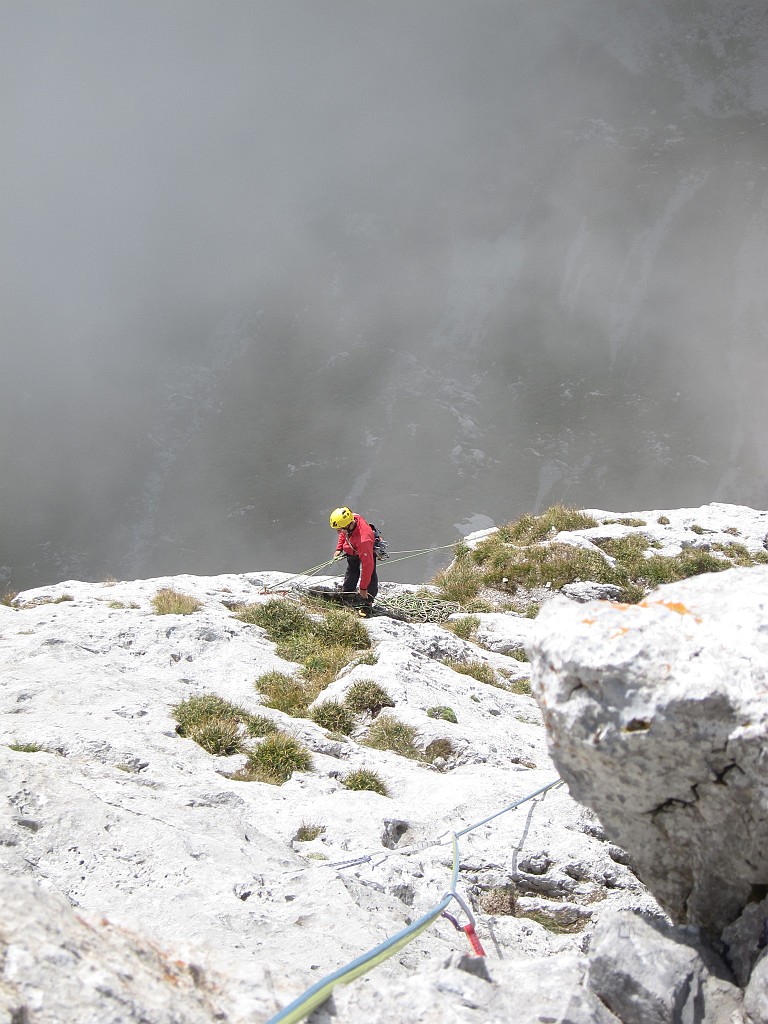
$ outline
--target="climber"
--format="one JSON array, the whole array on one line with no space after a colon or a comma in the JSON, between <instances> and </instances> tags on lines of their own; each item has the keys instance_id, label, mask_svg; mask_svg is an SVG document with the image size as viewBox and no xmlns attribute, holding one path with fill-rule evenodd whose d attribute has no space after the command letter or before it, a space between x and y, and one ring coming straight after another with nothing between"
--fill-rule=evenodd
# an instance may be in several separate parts
<instances>
[{"instance_id":1,"label":"climber","mask_svg":"<svg viewBox=\"0 0 768 1024\"><path fill-rule=\"evenodd\" d=\"M344 506L335 509L330 516L330 527L338 531L338 541L334 557L334 561L346 555L347 559L347 566L342 589L346 601L351 602L351 595L357 591L359 581L359 595L363 602L359 613L365 617L370 616L374 600L378 591L378 581L376 569L376 555L374 549L375 538L373 529L361 515L353 513L348 507Z\"/></svg>"}]
</instances>

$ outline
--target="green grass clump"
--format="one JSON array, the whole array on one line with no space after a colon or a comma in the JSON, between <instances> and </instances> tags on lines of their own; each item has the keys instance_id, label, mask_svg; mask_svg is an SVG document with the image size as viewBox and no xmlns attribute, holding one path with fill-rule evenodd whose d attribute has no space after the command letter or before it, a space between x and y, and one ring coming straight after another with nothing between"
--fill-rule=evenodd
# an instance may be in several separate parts
<instances>
[{"instance_id":1,"label":"green grass clump","mask_svg":"<svg viewBox=\"0 0 768 1024\"><path fill-rule=\"evenodd\" d=\"M415 742L416 729L400 721L391 715L382 715L372 724L364 741L366 745L375 749L389 750L411 759L420 759L420 752Z\"/></svg>"},{"instance_id":2,"label":"green grass clump","mask_svg":"<svg viewBox=\"0 0 768 1024\"><path fill-rule=\"evenodd\" d=\"M336 701L329 700L315 706L310 712L312 720L322 727L332 732L349 735L353 727L353 712L343 703Z\"/></svg>"},{"instance_id":3,"label":"green grass clump","mask_svg":"<svg viewBox=\"0 0 768 1024\"><path fill-rule=\"evenodd\" d=\"M188 615L198 611L202 606L201 602L195 598L181 593L170 588L163 588L150 600L156 614L161 615L169 614Z\"/></svg>"},{"instance_id":4,"label":"green grass clump","mask_svg":"<svg viewBox=\"0 0 768 1024\"><path fill-rule=\"evenodd\" d=\"M498 686L498 681L495 673L492 667L486 663L478 660L461 661L454 659L444 659L443 663L454 671L463 674L468 675L480 681L491 685Z\"/></svg>"},{"instance_id":5,"label":"green grass clump","mask_svg":"<svg viewBox=\"0 0 768 1024\"><path fill-rule=\"evenodd\" d=\"M265 698L264 702L265 706L280 711L293 717L306 717L309 705L317 694L310 689L304 680L290 676L279 671L271 671L261 675L255 680L254 685L258 692Z\"/></svg>"},{"instance_id":6,"label":"green grass clump","mask_svg":"<svg viewBox=\"0 0 768 1024\"><path fill-rule=\"evenodd\" d=\"M703 573L724 571L732 566L724 559L697 548L685 548L676 556L653 556L645 560L636 580L651 589L665 583L673 582Z\"/></svg>"},{"instance_id":7,"label":"green grass clump","mask_svg":"<svg viewBox=\"0 0 768 1024\"><path fill-rule=\"evenodd\" d=\"M190 728L186 734L187 738L191 739L209 753L215 756L229 756L242 751L242 736L238 722L234 718L222 717L211 717Z\"/></svg>"},{"instance_id":8,"label":"green grass clump","mask_svg":"<svg viewBox=\"0 0 768 1024\"><path fill-rule=\"evenodd\" d=\"M426 713L428 717L439 720L447 721L457 725L457 717L454 710L448 706L435 706L427 709Z\"/></svg>"},{"instance_id":9,"label":"green grass clump","mask_svg":"<svg viewBox=\"0 0 768 1024\"><path fill-rule=\"evenodd\" d=\"M598 526L600 524L593 517L577 509L561 505L555 505L539 516L525 515L516 521L501 527L498 532L503 542L528 545L553 536L562 531L576 531Z\"/></svg>"},{"instance_id":10,"label":"green grass clump","mask_svg":"<svg viewBox=\"0 0 768 1024\"><path fill-rule=\"evenodd\" d=\"M270 720L262 716L252 714L238 705L234 705L215 694L209 693L191 697L174 706L172 712L177 722L177 731L179 735L193 740L210 753L221 757L244 751L244 733L249 736L260 736L275 731L276 727Z\"/></svg>"},{"instance_id":11,"label":"green grass clump","mask_svg":"<svg viewBox=\"0 0 768 1024\"><path fill-rule=\"evenodd\" d=\"M341 670L350 662L351 650L348 646L334 645L325 649L315 650L305 656L303 662L304 672L308 679L317 684L318 690L322 690L335 679Z\"/></svg>"},{"instance_id":12,"label":"green grass clump","mask_svg":"<svg viewBox=\"0 0 768 1024\"><path fill-rule=\"evenodd\" d=\"M249 714L244 723L248 737L263 737L278 731L278 727L272 720L265 716L253 714Z\"/></svg>"},{"instance_id":13,"label":"green grass clump","mask_svg":"<svg viewBox=\"0 0 768 1024\"><path fill-rule=\"evenodd\" d=\"M244 722L249 713L242 708L227 701L215 694L207 693L188 698L173 707L172 712L177 722L177 732L183 736L187 736L190 730L199 726L211 718L230 718L237 722Z\"/></svg>"},{"instance_id":14,"label":"green grass clump","mask_svg":"<svg viewBox=\"0 0 768 1024\"><path fill-rule=\"evenodd\" d=\"M433 585L437 587L443 599L464 604L476 598L483 584L482 576L472 558L470 550L462 545L460 551L457 545L454 561L447 568L438 572L432 580Z\"/></svg>"},{"instance_id":15,"label":"green grass clump","mask_svg":"<svg viewBox=\"0 0 768 1024\"><path fill-rule=\"evenodd\" d=\"M616 575L607 561L598 552L575 547L565 543L552 543L522 547L506 544L496 534L481 543L475 551L475 557L481 565L484 577L488 585L514 592L519 586L528 590L548 586L560 590L565 584L583 580L593 580L597 582L616 582Z\"/></svg>"},{"instance_id":16,"label":"green grass clump","mask_svg":"<svg viewBox=\"0 0 768 1024\"><path fill-rule=\"evenodd\" d=\"M758 551L753 554L749 552L745 545L735 542L727 543L712 543L712 549L720 552L732 562L735 566L750 567L759 564L764 564L768 563L768 551Z\"/></svg>"},{"instance_id":17,"label":"green grass clump","mask_svg":"<svg viewBox=\"0 0 768 1024\"><path fill-rule=\"evenodd\" d=\"M475 615L466 615L459 618L448 620L444 625L459 638L467 640L471 638L475 633L480 624L480 619Z\"/></svg>"},{"instance_id":18,"label":"green grass clump","mask_svg":"<svg viewBox=\"0 0 768 1024\"><path fill-rule=\"evenodd\" d=\"M360 619L346 611L328 610L316 619L294 602L281 599L272 599L263 603L240 606L235 616L242 621L262 627L275 644L279 657L302 664L305 677L322 689L352 660L357 651L370 648L370 638Z\"/></svg>"},{"instance_id":19,"label":"green grass clump","mask_svg":"<svg viewBox=\"0 0 768 1024\"><path fill-rule=\"evenodd\" d=\"M256 747L249 751L247 764L242 772L232 777L242 781L258 781L280 785L289 779L295 771L309 771L312 767L311 753L297 740L293 737L281 732L277 732L268 736Z\"/></svg>"},{"instance_id":20,"label":"green grass clump","mask_svg":"<svg viewBox=\"0 0 768 1024\"><path fill-rule=\"evenodd\" d=\"M395 703L385 689L372 679L361 679L352 684L344 698L344 704L355 714L366 712L376 716L384 707L394 707Z\"/></svg>"},{"instance_id":21,"label":"green grass clump","mask_svg":"<svg viewBox=\"0 0 768 1024\"><path fill-rule=\"evenodd\" d=\"M6 589L0 597L0 604L10 607L12 607L14 600L18 597L18 592Z\"/></svg>"},{"instance_id":22,"label":"green grass clump","mask_svg":"<svg viewBox=\"0 0 768 1024\"><path fill-rule=\"evenodd\" d=\"M320 641L330 646L343 646L355 649L362 649L371 648L370 639L361 619L347 611L335 610L325 612L323 620L315 625L314 630Z\"/></svg>"},{"instance_id":23,"label":"green grass clump","mask_svg":"<svg viewBox=\"0 0 768 1024\"><path fill-rule=\"evenodd\" d=\"M46 750L45 746L32 742L15 742L8 744L9 749L19 752L41 752Z\"/></svg>"},{"instance_id":24,"label":"green grass clump","mask_svg":"<svg viewBox=\"0 0 768 1024\"><path fill-rule=\"evenodd\" d=\"M386 797L390 795L385 783L379 775L374 770L361 769L350 771L345 777L340 779L341 784L347 789L354 791L371 791Z\"/></svg>"}]
</instances>

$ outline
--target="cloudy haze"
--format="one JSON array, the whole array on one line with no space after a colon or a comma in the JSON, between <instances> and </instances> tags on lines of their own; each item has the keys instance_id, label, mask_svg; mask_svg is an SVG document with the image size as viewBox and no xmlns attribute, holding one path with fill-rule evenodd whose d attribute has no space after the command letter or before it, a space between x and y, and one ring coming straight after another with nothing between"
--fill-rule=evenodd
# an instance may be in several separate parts
<instances>
[{"instance_id":1,"label":"cloudy haze","mask_svg":"<svg viewBox=\"0 0 768 1024\"><path fill-rule=\"evenodd\" d=\"M0 581L17 588L59 578L307 567L332 551L327 512L349 501L383 527L394 549L451 543L476 516L498 522L558 501L618 509L698 504L709 499L768 505L765 402L768 245L768 21L762 4L705 2L566 0L207 0L5 0L0 4L2 337ZM440 563L432 561L407 570L422 579Z\"/></svg>"}]
</instances>

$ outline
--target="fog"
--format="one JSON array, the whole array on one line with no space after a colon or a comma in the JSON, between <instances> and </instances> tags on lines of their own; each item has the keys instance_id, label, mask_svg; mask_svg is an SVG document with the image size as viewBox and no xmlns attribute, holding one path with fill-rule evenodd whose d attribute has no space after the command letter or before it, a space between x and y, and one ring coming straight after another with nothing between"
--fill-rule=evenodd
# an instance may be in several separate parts
<instances>
[{"instance_id":1,"label":"fog","mask_svg":"<svg viewBox=\"0 0 768 1024\"><path fill-rule=\"evenodd\" d=\"M0 410L0 584L16 589L58 579L282 568L297 572L333 552L327 512L348 502L381 527L395 550L447 545L473 525L503 521L557 502L627 510L727 501L768 507L765 384L768 355L768 18L763 4L614 0L372 0L4 0L0 6L2 383ZM426 579L446 559L444 552L389 568L389 578Z\"/></svg>"}]
</instances>

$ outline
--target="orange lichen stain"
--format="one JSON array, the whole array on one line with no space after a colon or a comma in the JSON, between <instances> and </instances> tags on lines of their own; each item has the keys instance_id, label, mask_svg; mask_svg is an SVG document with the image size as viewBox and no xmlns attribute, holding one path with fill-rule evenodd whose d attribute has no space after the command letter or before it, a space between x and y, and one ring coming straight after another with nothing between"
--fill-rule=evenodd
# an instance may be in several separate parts
<instances>
[{"instance_id":1,"label":"orange lichen stain","mask_svg":"<svg viewBox=\"0 0 768 1024\"><path fill-rule=\"evenodd\" d=\"M696 616L681 602L658 600L660 601L650 602L644 601L640 603L640 607L650 608L653 605L661 605L682 616L687 615L691 615L698 624L703 620Z\"/></svg>"},{"instance_id":2,"label":"orange lichen stain","mask_svg":"<svg viewBox=\"0 0 768 1024\"><path fill-rule=\"evenodd\" d=\"M609 603L618 610L623 611L636 607L637 606L625 603L611 601L607 603Z\"/></svg>"},{"instance_id":3,"label":"orange lichen stain","mask_svg":"<svg viewBox=\"0 0 768 1024\"><path fill-rule=\"evenodd\" d=\"M621 627L614 633L609 637L609 640L612 640L618 637L625 635L629 631L629 627Z\"/></svg>"},{"instance_id":4,"label":"orange lichen stain","mask_svg":"<svg viewBox=\"0 0 768 1024\"><path fill-rule=\"evenodd\" d=\"M582 623L585 624L589 625L594 624L596 620L587 618L586 618L582 620Z\"/></svg>"}]
</instances>

